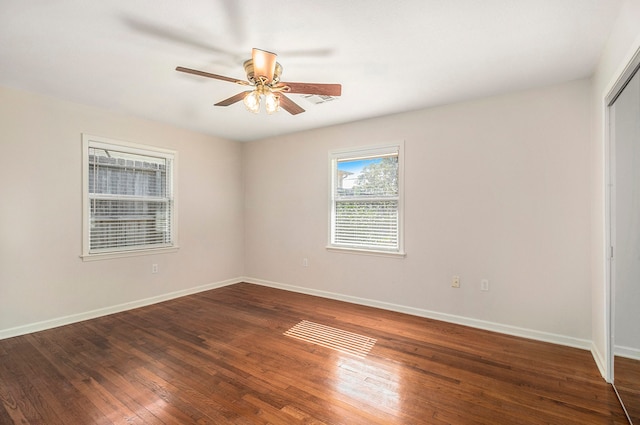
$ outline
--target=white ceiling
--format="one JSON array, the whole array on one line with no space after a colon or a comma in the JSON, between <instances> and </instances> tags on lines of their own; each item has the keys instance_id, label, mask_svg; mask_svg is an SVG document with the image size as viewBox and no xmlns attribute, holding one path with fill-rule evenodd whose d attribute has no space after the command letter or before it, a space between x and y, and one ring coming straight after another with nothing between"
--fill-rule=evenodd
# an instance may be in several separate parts
<instances>
[{"instance_id":1,"label":"white ceiling","mask_svg":"<svg viewBox=\"0 0 640 425\"><path fill-rule=\"evenodd\" d=\"M620 9L622 0L321 0L317 1L287 0L258 1L244 0L0 0L0 84L123 112L238 141L248 141L293 132L583 78L591 75ZM212 105L242 90L236 84L175 72L177 65L244 79L243 60L250 58L252 46L277 53L283 68L282 81L342 83L342 96L336 101L315 105L297 95L289 96L308 111L293 117L283 110L272 116L250 114L241 102L225 108Z\"/></svg>"}]
</instances>

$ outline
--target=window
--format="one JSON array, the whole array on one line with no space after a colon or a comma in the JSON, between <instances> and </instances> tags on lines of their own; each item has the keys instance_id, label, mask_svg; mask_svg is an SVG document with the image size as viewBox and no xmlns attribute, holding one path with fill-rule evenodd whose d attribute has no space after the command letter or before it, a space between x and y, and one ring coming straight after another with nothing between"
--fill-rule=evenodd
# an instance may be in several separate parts
<instances>
[{"instance_id":1,"label":"window","mask_svg":"<svg viewBox=\"0 0 640 425\"><path fill-rule=\"evenodd\" d=\"M402 239L402 165L401 144L331 153L331 199L330 248L347 249L394 254L403 254Z\"/></svg>"},{"instance_id":2,"label":"window","mask_svg":"<svg viewBox=\"0 0 640 425\"><path fill-rule=\"evenodd\" d=\"M176 154L172 151L111 140L87 135L83 136L83 258L128 255L155 252L159 249L176 248L175 213L175 201L173 185L173 178Z\"/></svg>"}]
</instances>

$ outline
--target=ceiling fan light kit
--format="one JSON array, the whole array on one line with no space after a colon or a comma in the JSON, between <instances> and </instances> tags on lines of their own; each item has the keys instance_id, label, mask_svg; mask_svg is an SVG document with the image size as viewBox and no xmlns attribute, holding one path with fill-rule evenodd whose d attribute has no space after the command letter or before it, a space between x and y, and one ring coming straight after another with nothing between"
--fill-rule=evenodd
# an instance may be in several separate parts
<instances>
[{"instance_id":1,"label":"ceiling fan light kit","mask_svg":"<svg viewBox=\"0 0 640 425\"><path fill-rule=\"evenodd\" d=\"M280 106L279 101L279 96L274 93L268 86L262 85L258 85L254 90L246 93L243 100L244 106L251 112L259 114L261 98L264 97L265 101L265 109L268 114L272 114L278 111Z\"/></svg>"},{"instance_id":2,"label":"ceiling fan light kit","mask_svg":"<svg viewBox=\"0 0 640 425\"><path fill-rule=\"evenodd\" d=\"M336 96L341 96L341 84L295 83L280 82L280 78L283 68L276 60L277 54L254 48L252 52L252 58L244 62L243 66L247 77L247 81L232 78L193 69L178 66L175 70L234 83L245 86L252 86L254 90L239 93L229 98L216 103L215 106L228 106L242 100L246 108L253 113L259 113L261 98L265 98L265 109L268 114L272 114L278 111L281 107L294 116L295 115L306 111L290 99L283 93L295 93L315 95Z\"/></svg>"}]
</instances>

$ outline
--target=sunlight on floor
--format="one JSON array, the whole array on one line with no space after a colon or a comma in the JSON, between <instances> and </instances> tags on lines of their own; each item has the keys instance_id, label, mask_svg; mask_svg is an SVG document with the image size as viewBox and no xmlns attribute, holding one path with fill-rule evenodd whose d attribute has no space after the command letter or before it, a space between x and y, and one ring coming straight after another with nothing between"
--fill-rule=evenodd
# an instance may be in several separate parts
<instances>
[{"instance_id":1,"label":"sunlight on floor","mask_svg":"<svg viewBox=\"0 0 640 425\"><path fill-rule=\"evenodd\" d=\"M376 339L332 327L304 320L303 320L285 332L284 335L335 350L346 354L350 354L360 358L364 358L374 345L376 341Z\"/></svg>"},{"instance_id":2,"label":"sunlight on floor","mask_svg":"<svg viewBox=\"0 0 640 425\"><path fill-rule=\"evenodd\" d=\"M399 366L392 364L377 364L378 362L341 354L336 363L335 374L335 390L369 406L373 406L389 414L395 415L402 411L402 378L399 373Z\"/></svg>"}]
</instances>

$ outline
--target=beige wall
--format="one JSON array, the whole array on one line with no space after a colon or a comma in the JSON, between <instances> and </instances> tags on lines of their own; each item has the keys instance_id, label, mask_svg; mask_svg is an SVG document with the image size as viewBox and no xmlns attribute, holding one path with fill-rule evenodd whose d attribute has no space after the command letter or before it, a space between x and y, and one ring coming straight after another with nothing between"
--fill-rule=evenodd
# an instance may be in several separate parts
<instances>
[{"instance_id":1,"label":"beige wall","mask_svg":"<svg viewBox=\"0 0 640 425\"><path fill-rule=\"evenodd\" d=\"M606 321L605 162L602 99L639 45L640 0L627 0L593 79L345 125L244 144L234 143L121 114L0 87L0 200L0 337L46 327L246 278L257 282L357 301L577 346L591 346L601 368L606 357ZM82 132L174 149L179 152L180 249L178 253L91 262L80 261L81 226L80 136ZM406 142L406 259L396 259L327 252L328 150L388 142L400 139ZM462 276L462 288L453 289L448 285L453 274ZM478 281L490 278L491 291L481 294ZM160 274L150 274L152 263L159 264ZM309 258L309 267L302 267L302 258Z\"/></svg>"},{"instance_id":2,"label":"beige wall","mask_svg":"<svg viewBox=\"0 0 640 425\"><path fill-rule=\"evenodd\" d=\"M371 120L244 144L245 196L245 275L258 282L368 303L588 348L591 335L591 300L589 270L589 240L590 206L589 200L590 81L584 80L557 86ZM333 149L389 142L401 139L405 140L405 259L327 252L328 206L328 152ZM451 276L460 275L462 288L450 288ZM480 292L480 279L490 279L490 292ZM309 267L302 267L303 258L308 258Z\"/></svg>"},{"instance_id":3,"label":"beige wall","mask_svg":"<svg viewBox=\"0 0 640 425\"><path fill-rule=\"evenodd\" d=\"M608 271L607 259L608 245L605 232L606 220L605 183L607 179L607 148L604 124L605 98L640 45L640 0L626 0L623 5L618 19L599 62L598 67L592 79L593 93L592 105L593 115L593 126L591 152L591 209L592 213L591 232L591 251L592 329L593 353L603 375L610 378L606 359L609 355L607 346L609 307L609 289L607 285Z\"/></svg>"},{"instance_id":4,"label":"beige wall","mask_svg":"<svg viewBox=\"0 0 640 425\"><path fill-rule=\"evenodd\" d=\"M240 144L219 139L124 115L6 88L0 88L0 258L0 337L106 313L117 308L128 308L144 300L155 301L160 298L237 278L243 274L242 160ZM138 143L173 149L178 151L179 251L175 253L89 262L81 261L81 136L82 132ZM150 274L153 262L159 265L159 274Z\"/></svg>"}]
</instances>

